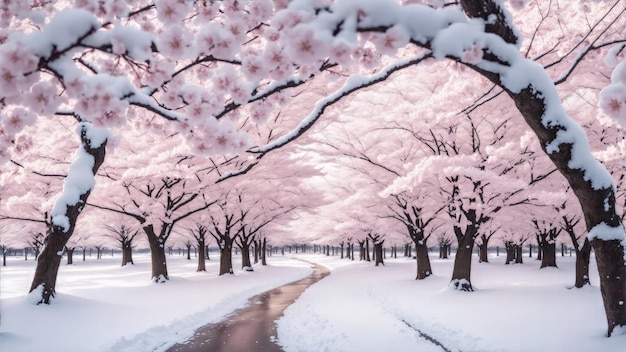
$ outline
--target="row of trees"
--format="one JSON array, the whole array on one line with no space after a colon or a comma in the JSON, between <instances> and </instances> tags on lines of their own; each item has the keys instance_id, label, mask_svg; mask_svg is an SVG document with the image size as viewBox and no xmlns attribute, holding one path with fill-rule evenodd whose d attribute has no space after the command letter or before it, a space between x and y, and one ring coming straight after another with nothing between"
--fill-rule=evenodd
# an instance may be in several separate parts
<instances>
[{"instance_id":1,"label":"row of trees","mask_svg":"<svg viewBox=\"0 0 626 352\"><path fill-rule=\"evenodd\" d=\"M347 231L349 237L367 230L375 248L381 248L390 229L402 229L416 245L419 259L430 235L443 226L454 235L458 248L451 283L457 289L471 291L471 256L475 244L486 247L491 236L499 231L521 246L520 234L538 234L547 245L553 244L557 222L586 248L592 247L597 257L609 336L616 327L626 325L626 295L622 215L616 209L622 198L614 184L620 182L621 138L609 121L595 122L597 91L605 85L599 104L611 118L622 116L621 63L609 83L598 67L600 52L614 65L622 60L624 7L620 2L566 3L536 1L512 13L499 1L317 1L160 1L81 3L22 2L2 7L6 35L0 45L1 108L0 160L4 161L0 193L7 220L36 222L45 229L45 239L31 288L44 304L54 295L61 250L70 242L86 208L114 213L131 220L144 232L152 254L154 280L167 280L164 248L175 228L186 226L200 234L200 223L227 253L236 237L244 248L249 238L298 207L334 203L316 214L332 220L325 224L299 216L271 231L315 237L322 242ZM327 175L335 173L332 192L323 192L326 180L310 171L293 171L298 160L323 161L337 160L363 177L353 178L330 166L321 169ZM315 192L302 193L302 183L282 172L305 176ZM431 275L427 263L418 261L418 279ZM277 193L291 194L295 202L273 197ZM606 147L590 149L589 141ZM28 217L18 203L30 208ZM614 171L612 176L598 158ZM300 150L291 143L299 138Z\"/></svg>"}]
</instances>

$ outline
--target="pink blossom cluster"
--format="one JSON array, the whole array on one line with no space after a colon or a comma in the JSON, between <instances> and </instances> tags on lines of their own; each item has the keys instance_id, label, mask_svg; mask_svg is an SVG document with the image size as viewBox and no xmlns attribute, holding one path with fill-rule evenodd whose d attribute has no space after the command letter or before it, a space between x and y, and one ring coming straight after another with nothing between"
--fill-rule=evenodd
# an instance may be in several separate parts
<instances>
[{"instance_id":1,"label":"pink blossom cluster","mask_svg":"<svg viewBox=\"0 0 626 352\"><path fill-rule=\"evenodd\" d=\"M612 119L619 125L624 128L626 128L626 61L621 61L615 68L611 77L611 84L601 90L599 97L599 106L604 113Z\"/></svg>"}]
</instances>

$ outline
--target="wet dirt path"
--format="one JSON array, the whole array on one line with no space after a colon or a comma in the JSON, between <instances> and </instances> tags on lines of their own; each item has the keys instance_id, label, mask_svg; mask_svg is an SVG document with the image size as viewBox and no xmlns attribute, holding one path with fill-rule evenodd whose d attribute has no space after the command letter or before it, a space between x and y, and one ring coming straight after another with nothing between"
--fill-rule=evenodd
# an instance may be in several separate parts
<instances>
[{"instance_id":1,"label":"wet dirt path","mask_svg":"<svg viewBox=\"0 0 626 352\"><path fill-rule=\"evenodd\" d=\"M283 311L299 297L304 290L331 273L327 268L313 263L307 262L313 266L314 270L312 274L305 278L260 294L251 298L249 305L235 311L220 322L206 325L198 329L188 341L174 345L166 352L219 352L282 351L282 349L272 341L276 335L276 328L275 321L282 315Z\"/></svg>"}]
</instances>

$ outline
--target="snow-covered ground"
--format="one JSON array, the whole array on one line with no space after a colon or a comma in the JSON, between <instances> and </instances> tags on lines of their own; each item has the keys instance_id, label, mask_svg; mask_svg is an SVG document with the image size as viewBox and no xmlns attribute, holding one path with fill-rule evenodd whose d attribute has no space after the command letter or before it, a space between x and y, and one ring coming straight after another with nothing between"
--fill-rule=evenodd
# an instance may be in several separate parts
<instances>
[{"instance_id":1,"label":"snow-covered ground","mask_svg":"<svg viewBox=\"0 0 626 352\"><path fill-rule=\"evenodd\" d=\"M447 289L453 261L432 259L434 276L422 281L415 281L415 261L405 258L387 259L385 267L375 267L371 263L307 254L300 257L323 264L332 269L332 274L306 291L278 322L278 341L288 351L445 351L560 351L625 351L626 335L605 338L606 323L598 285L596 267L592 265L592 286L580 290L567 288L573 281L574 262L572 257L557 257L559 269L538 269L539 263L527 257L524 265L503 265L504 257L491 257L488 264L473 263L473 283L477 292L463 293ZM268 267L256 266L254 272L238 272L233 276L217 277L217 261L214 256L207 266L208 273L195 273L196 262L179 256L169 257L170 283L156 285L149 281L150 266L147 255L138 255L134 266L119 268L120 257L82 261L77 257L73 266L62 265L57 286L59 295L51 306L33 306L25 295L34 269L34 262L12 257L0 273L0 351L26 352L47 350L68 352L109 351L163 351L169 346L188 337L200 325L218 320L245 303L246 299L262 291L305 276L311 271L306 264L280 256L270 257ZM437 340L443 347L428 341L428 337Z\"/></svg>"}]
</instances>

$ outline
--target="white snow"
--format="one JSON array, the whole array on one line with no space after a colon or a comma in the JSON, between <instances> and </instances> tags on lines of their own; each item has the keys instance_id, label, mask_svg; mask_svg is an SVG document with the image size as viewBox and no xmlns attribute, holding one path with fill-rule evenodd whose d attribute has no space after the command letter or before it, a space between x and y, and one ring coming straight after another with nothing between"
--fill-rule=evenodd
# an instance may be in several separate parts
<instances>
[{"instance_id":1,"label":"white snow","mask_svg":"<svg viewBox=\"0 0 626 352\"><path fill-rule=\"evenodd\" d=\"M526 255L525 264L504 265L504 256L490 258L490 263L473 264L472 281L475 293L458 292L448 288L454 259L440 260L431 255L434 275L425 280L415 281L415 260L406 258L386 259L384 266L374 267L373 262L362 262L309 254L299 256L331 268L331 275L310 288L288 309L277 324L277 341L287 351L443 351L423 337L429 335L451 351L511 352L532 351L593 351L622 352L626 337L617 330L612 338L606 338L606 324L594 257L591 267L592 286L581 289L567 289L574 281L574 257L557 257L559 269L540 271L538 262ZM62 264L57 285L57 297L50 306L37 306L30 302L27 292L34 269L34 261L24 261L23 256L9 257L7 267L1 267L1 299L0 350L18 352L50 350L71 352L108 351L161 351L191 335L194 329L206 323L217 321L245 303L248 298L260 292L307 275L311 270L306 264L277 255L268 258L269 266L254 265L255 272L236 271L235 275L217 276L219 258L213 256L207 263L207 273L195 273L196 261L182 256L168 256L170 282L156 285L149 280L151 267L148 254L135 255L135 265L119 267L120 256L75 260L72 266Z\"/></svg>"}]
</instances>

